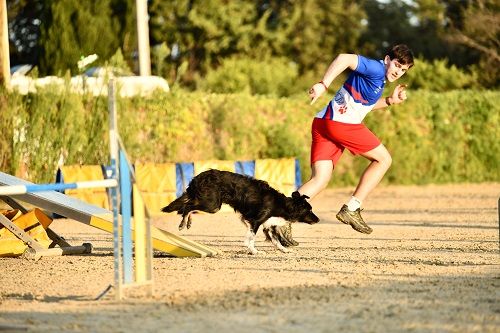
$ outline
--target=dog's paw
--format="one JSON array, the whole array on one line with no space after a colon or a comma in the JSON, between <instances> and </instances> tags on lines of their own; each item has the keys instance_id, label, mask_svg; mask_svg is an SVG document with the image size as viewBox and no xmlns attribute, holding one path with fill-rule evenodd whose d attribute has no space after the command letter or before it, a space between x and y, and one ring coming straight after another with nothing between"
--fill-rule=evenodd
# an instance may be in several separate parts
<instances>
[{"instance_id":1,"label":"dog's paw","mask_svg":"<svg viewBox=\"0 0 500 333\"><path fill-rule=\"evenodd\" d=\"M256 255L265 255L268 254L264 251L255 249L256 248L249 248L249 254Z\"/></svg>"},{"instance_id":2,"label":"dog's paw","mask_svg":"<svg viewBox=\"0 0 500 333\"><path fill-rule=\"evenodd\" d=\"M293 250L283 247L284 248L279 248L280 251L284 253L289 253L293 252Z\"/></svg>"}]
</instances>

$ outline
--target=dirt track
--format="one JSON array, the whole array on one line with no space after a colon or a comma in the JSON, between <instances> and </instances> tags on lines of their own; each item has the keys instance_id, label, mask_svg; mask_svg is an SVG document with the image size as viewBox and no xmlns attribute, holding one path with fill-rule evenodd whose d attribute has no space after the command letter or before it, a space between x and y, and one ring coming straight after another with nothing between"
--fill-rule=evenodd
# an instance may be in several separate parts
<instances>
[{"instance_id":1,"label":"dirt track","mask_svg":"<svg viewBox=\"0 0 500 333\"><path fill-rule=\"evenodd\" d=\"M154 299L132 298L121 304L113 301L113 292L97 302L92 300L113 281L112 235L70 220L56 220L51 227L73 244L92 242L95 251L91 255L44 258L36 263L15 258L0 259L0 326L15 326L19 332L285 332L500 332L500 275L498 201L500 194L500 183L492 184L412 187L380 187L372 195L362 214L375 231L369 236L360 234L335 220L335 214L351 189L328 190L313 201L313 206L322 221L314 226L294 224L293 234L300 244L292 253L284 254L274 250L271 244L264 242L263 234L259 232L256 247L267 251L266 255L250 256L242 245L245 230L235 214L195 215L192 229L179 234L224 251L214 258L180 259L158 255L154 260L155 295ZM176 232L179 219L173 214L154 222L165 229Z\"/></svg>"}]
</instances>

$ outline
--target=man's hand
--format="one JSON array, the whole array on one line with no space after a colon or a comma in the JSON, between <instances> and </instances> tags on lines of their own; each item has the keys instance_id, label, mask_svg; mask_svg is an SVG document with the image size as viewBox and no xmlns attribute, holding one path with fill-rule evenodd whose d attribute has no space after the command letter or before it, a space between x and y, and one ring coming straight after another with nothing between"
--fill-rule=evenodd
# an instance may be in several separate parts
<instances>
[{"instance_id":1,"label":"man's hand","mask_svg":"<svg viewBox=\"0 0 500 333\"><path fill-rule=\"evenodd\" d=\"M390 98L391 98L390 102L392 103L390 104L397 104L401 103L407 99L406 90L407 85L405 84L401 84L397 86L396 86Z\"/></svg>"},{"instance_id":2,"label":"man's hand","mask_svg":"<svg viewBox=\"0 0 500 333\"><path fill-rule=\"evenodd\" d=\"M308 92L311 99L311 106L326 90L326 86L320 82L315 84L309 89L309 91Z\"/></svg>"}]
</instances>

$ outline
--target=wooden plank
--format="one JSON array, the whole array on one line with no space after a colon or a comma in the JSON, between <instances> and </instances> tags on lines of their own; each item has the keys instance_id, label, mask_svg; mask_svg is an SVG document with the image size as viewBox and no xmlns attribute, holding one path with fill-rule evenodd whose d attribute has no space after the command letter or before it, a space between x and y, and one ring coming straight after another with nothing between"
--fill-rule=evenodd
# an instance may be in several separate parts
<instances>
[{"instance_id":1,"label":"wooden plank","mask_svg":"<svg viewBox=\"0 0 500 333\"><path fill-rule=\"evenodd\" d=\"M6 0L0 0L0 84L2 84L9 89L10 85L10 60L9 47L7 13L7 9Z\"/></svg>"}]
</instances>

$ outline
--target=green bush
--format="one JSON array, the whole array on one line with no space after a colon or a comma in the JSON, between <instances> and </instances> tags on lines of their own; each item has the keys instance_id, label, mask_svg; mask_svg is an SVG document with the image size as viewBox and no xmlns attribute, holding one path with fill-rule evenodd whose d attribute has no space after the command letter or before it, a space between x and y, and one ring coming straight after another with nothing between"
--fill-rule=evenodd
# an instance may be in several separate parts
<instances>
[{"instance_id":1,"label":"green bush","mask_svg":"<svg viewBox=\"0 0 500 333\"><path fill-rule=\"evenodd\" d=\"M312 107L305 94L286 98L275 98L261 95L253 96L247 93L217 94L174 89L171 93L158 93L148 98L118 98L119 131L132 161L155 162L186 162L211 159L246 160L295 156L299 158L305 181L309 176L310 126L315 113L327 103L331 96L324 96ZM381 139L393 156L393 165L382 182L393 184L414 184L499 181L500 149L499 137L500 111L498 91L457 90L444 93L408 90L408 102L368 114L366 124ZM0 140L2 171L22 176L36 182L52 181L61 158L65 164L109 164L109 146L107 98L73 94L66 90L59 92L49 87L34 94L23 96L3 91L0 97L0 124L3 135ZM362 158L354 158L346 151L335 170L331 186L354 185L368 162ZM27 175L20 172L24 164L28 171Z\"/></svg>"},{"instance_id":2,"label":"green bush","mask_svg":"<svg viewBox=\"0 0 500 333\"><path fill-rule=\"evenodd\" d=\"M61 160L68 164L84 164L107 163L108 149L104 149L108 143L106 134L107 124L106 99L96 98L70 93L68 86L61 91L60 87L48 87L36 93L21 97L10 93L6 108L11 110L8 126L12 126L12 130L6 131L12 150L10 166L2 166L2 170L8 170L12 173L27 172L23 175L40 182L46 182L53 181L53 176L58 164ZM26 165L26 171L23 170Z\"/></svg>"},{"instance_id":3,"label":"green bush","mask_svg":"<svg viewBox=\"0 0 500 333\"><path fill-rule=\"evenodd\" d=\"M438 94L426 91L410 92L407 103L392 107L381 118L371 115L366 124L379 135L393 156L393 164L386 178L389 183L406 184L500 181L500 145L499 141L500 107L495 101L499 99L499 92L487 91L472 91L459 90Z\"/></svg>"},{"instance_id":4,"label":"green bush","mask_svg":"<svg viewBox=\"0 0 500 333\"><path fill-rule=\"evenodd\" d=\"M467 73L453 65L450 67L446 59L429 62L422 59L416 59L415 64L404 77L404 79L408 84L411 89L424 89L436 92L442 92L459 89L473 88L478 86L476 75L473 73Z\"/></svg>"},{"instance_id":5,"label":"green bush","mask_svg":"<svg viewBox=\"0 0 500 333\"><path fill-rule=\"evenodd\" d=\"M18 108L22 107L23 103L22 99L20 95L8 93L1 85L0 87L0 133L3 133L0 136L0 170L10 173L14 172L13 166L18 164L13 153L13 139L15 135L15 128L17 127L15 121L15 115L19 112Z\"/></svg>"},{"instance_id":6,"label":"green bush","mask_svg":"<svg viewBox=\"0 0 500 333\"><path fill-rule=\"evenodd\" d=\"M245 92L253 95L257 94L277 96L288 96L298 91L294 83L298 76L298 69L296 65L285 59L271 58L267 60L260 61L247 58L229 58L223 60L222 64L216 69L210 70L202 80L200 80L199 87L203 90L215 93L236 93Z\"/></svg>"}]
</instances>

